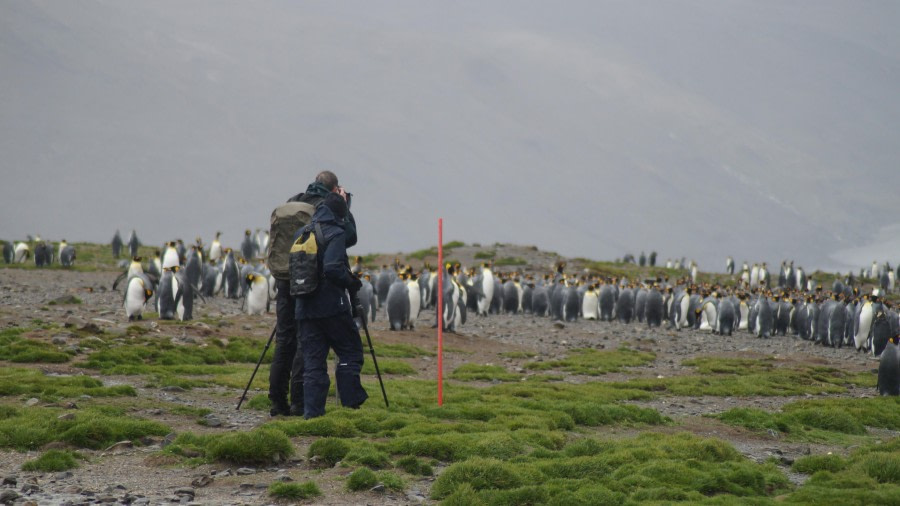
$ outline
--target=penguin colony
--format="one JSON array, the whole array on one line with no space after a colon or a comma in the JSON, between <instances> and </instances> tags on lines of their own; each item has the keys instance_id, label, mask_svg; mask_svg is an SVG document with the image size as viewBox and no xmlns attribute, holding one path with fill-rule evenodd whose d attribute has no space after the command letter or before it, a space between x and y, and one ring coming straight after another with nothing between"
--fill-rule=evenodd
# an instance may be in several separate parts
<instances>
[{"instance_id":1,"label":"penguin colony","mask_svg":"<svg viewBox=\"0 0 900 506\"><path fill-rule=\"evenodd\" d=\"M483 318L495 314L525 314L568 322L583 320L645 324L649 327L692 328L725 336L744 331L760 338L793 335L820 345L851 348L880 358L878 389L884 395L900 395L900 315L883 294L895 292L898 273L887 263L874 262L855 277L853 273L838 277L827 290L791 262L782 262L776 279L766 263L743 264L738 274L732 256L726 259L725 272L737 282L732 287L699 282L697 263L668 259L664 265L669 268L686 270L688 275L670 282L668 277L640 280L565 273L565 264L558 264L554 272L541 275L496 271L489 262L473 269L449 264L439 271L426 266L417 272L395 260L393 266L384 265L377 272L367 270L358 256L351 269L363 282L359 295L365 318L375 321L381 307L392 331L414 329L421 311L436 308L439 275L443 276L443 329L453 332L466 323L470 313ZM207 249L199 237L189 248L180 240L168 242L145 264L137 254L140 243L134 230L125 242L117 231L111 243L114 256L131 253L132 260L120 262L123 272L112 285L115 290L124 281L122 308L129 320L141 319L144 308L151 300L161 319L191 320L195 299L218 296L242 300L242 309L249 314L269 313L276 283L261 259L268 246L268 233L246 231L238 252L222 245L220 232ZM49 241L29 237L27 242L3 242L4 263L34 262L38 268L58 263L70 268L76 261L75 248L62 240L55 249ZM649 258L642 252L639 261L629 254L624 261L653 266L657 259L654 251ZM858 287L863 277L874 281L875 288L865 293Z\"/></svg>"},{"instance_id":2,"label":"penguin colony","mask_svg":"<svg viewBox=\"0 0 900 506\"><path fill-rule=\"evenodd\" d=\"M745 261L739 274L735 272L734 260L729 257L724 270L735 282L735 287L699 282L696 262L668 262L689 272L683 278L672 281L665 277L648 280L628 280L623 278L568 274L560 263L555 272L541 275L497 271L488 263L469 269L447 264L441 273L427 267L415 273L410 266L384 265L376 272L365 271L358 257L354 270L363 282L361 297L367 317L375 321L378 308L384 307L392 331L412 328L419 310L434 308L437 303L437 276L442 275L444 291L443 328L455 332L473 312L476 317L488 317L493 314L524 314L570 322L581 319L682 329L690 328L725 336L738 332L748 333L762 339L793 335L815 344L839 348L846 347L881 357L879 393L895 395L900 386L900 320L896 308L882 296L895 287L881 288L880 282L869 293L863 293L852 275L838 278L829 289L824 289L792 262L783 261L776 278L765 263L748 265ZM879 280L891 268L885 265L876 277L869 271L865 276Z\"/></svg>"}]
</instances>

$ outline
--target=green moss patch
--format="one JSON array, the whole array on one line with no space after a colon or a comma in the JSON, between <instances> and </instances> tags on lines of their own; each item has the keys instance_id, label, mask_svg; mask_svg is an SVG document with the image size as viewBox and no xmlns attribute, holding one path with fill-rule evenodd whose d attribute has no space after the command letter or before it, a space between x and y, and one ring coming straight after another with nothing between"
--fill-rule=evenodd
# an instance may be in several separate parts
<instances>
[{"instance_id":1,"label":"green moss patch","mask_svg":"<svg viewBox=\"0 0 900 506\"><path fill-rule=\"evenodd\" d=\"M34 396L46 401L55 401L65 398L74 398L84 395L89 395L93 397L104 397L137 396L134 388L128 385L121 385L105 387L101 381L93 377L81 375L77 376L50 376L43 374L40 370L20 368L7 367L0 369L0 396Z\"/></svg>"},{"instance_id":2,"label":"green moss patch","mask_svg":"<svg viewBox=\"0 0 900 506\"><path fill-rule=\"evenodd\" d=\"M575 447L557 452L543 452L539 455L519 459L514 463L497 459L474 457L452 465L439 476L432 489L432 498L456 502L463 494L476 503L539 502L579 504L577 497L588 498L592 493L599 499L595 502L615 504L631 501L701 501L711 496L754 498L765 498L790 489L786 479L774 466L755 464L742 456L728 444L720 440L698 438L687 434L668 435L645 434L632 439L572 443Z\"/></svg>"},{"instance_id":3,"label":"green moss patch","mask_svg":"<svg viewBox=\"0 0 900 506\"><path fill-rule=\"evenodd\" d=\"M773 430L783 433L796 440L835 442L840 443L850 441L848 437L865 435L867 426L896 430L900 430L900 399L888 397L876 397L874 398L845 398L804 400L786 404L781 412L773 413L753 408L734 408L718 415L719 419L726 423L758 431Z\"/></svg>"},{"instance_id":4,"label":"green moss patch","mask_svg":"<svg viewBox=\"0 0 900 506\"><path fill-rule=\"evenodd\" d=\"M895 438L886 443L866 445L855 450L846 458L829 455L808 456L795 462L794 468L799 472L812 473L810 479L798 490L785 500L790 503L838 505L849 504L900 504L900 438Z\"/></svg>"},{"instance_id":5,"label":"green moss patch","mask_svg":"<svg viewBox=\"0 0 900 506\"><path fill-rule=\"evenodd\" d=\"M522 379L522 375L516 373L508 372L504 367L493 365L471 364L464 364L458 367L451 373L450 378L461 381L518 381Z\"/></svg>"},{"instance_id":6,"label":"green moss patch","mask_svg":"<svg viewBox=\"0 0 900 506\"><path fill-rule=\"evenodd\" d=\"M269 486L269 496L278 499L294 501L302 500L317 497L323 494L315 482L308 481L303 483L285 483L277 482Z\"/></svg>"},{"instance_id":7,"label":"green moss patch","mask_svg":"<svg viewBox=\"0 0 900 506\"><path fill-rule=\"evenodd\" d=\"M166 426L157 422L135 418L113 410L98 408L89 408L80 410L70 419L58 419L61 410L49 408L23 408L14 415L0 420L0 447L13 448L20 450L32 450L54 441L64 442L76 447L94 449L102 449L118 441L127 440L136 441L145 436L163 436L172 430Z\"/></svg>"},{"instance_id":8,"label":"green moss patch","mask_svg":"<svg viewBox=\"0 0 900 506\"><path fill-rule=\"evenodd\" d=\"M11 328L0 331L0 360L18 363L63 363L69 361L72 355L58 350L54 345L41 341L21 336L28 330L24 328Z\"/></svg>"},{"instance_id":9,"label":"green moss patch","mask_svg":"<svg viewBox=\"0 0 900 506\"><path fill-rule=\"evenodd\" d=\"M216 460L239 465L262 465L280 462L294 453L293 447L287 436L282 432L263 427L246 432L239 432L224 434L198 435L191 433L180 434L164 451L170 454L190 458L201 458L207 461Z\"/></svg>"},{"instance_id":10,"label":"green moss patch","mask_svg":"<svg viewBox=\"0 0 900 506\"><path fill-rule=\"evenodd\" d=\"M627 348L609 351L588 349L580 349L572 350L566 359L529 362L524 365L525 368L533 370L559 370L577 374L591 375L593 376L616 372L620 372L623 368L639 366L649 364L655 360L655 354L632 350Z\"/></svg>"},{"instance_id":11,"label":"green moss patch","mask_svg":"<svg viewBox=\"0 0 900 506\"><path fill-rule=\"evenodd\" d=\"M49 450L34 460L26 461L22 466L22 471L58 472L75 468L79 466L79 460L81 456L74 452L57 450Z\"/></svg>"}]
</instances>

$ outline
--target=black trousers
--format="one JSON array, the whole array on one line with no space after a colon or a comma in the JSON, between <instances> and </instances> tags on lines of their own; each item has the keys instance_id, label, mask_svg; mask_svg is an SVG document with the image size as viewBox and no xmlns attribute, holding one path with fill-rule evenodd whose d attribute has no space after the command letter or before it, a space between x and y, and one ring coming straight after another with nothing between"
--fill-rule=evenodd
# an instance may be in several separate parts
<instances>
[{"instance_id":1,"label":"black trousers","mask_svg":"<svg viewBox=\"0 0 900 506\"><path fill-rule=\"evenodd\" d=\"M343 406L357 408L369 397L360 382L360 374L363 363L363 349L359 332L351 315L347 313L325 318L300 320L299 325L303 349L304 367L304 418L323 416L330 383L327 365L328 350L332 348L339 359L335 374L339 397Z\"/></svg>"},{"instance_id":2,"label":"black trousers","mask_svg":"<svg viewBox=\"0 0 900 506\"><path fill-rule=\"evenodd\" d=\"M276 344L269 377L269 398L274 410L286 414L288 407L288 392L290 392L290 406L294 406L297 413L302 412L304 404L303 388L303 378L304 368L299 333L299 327L295 319L295 300L290 294L290 282L286 280L276 280L277 293L276 298Z\"/></svg>"}]
</instances>

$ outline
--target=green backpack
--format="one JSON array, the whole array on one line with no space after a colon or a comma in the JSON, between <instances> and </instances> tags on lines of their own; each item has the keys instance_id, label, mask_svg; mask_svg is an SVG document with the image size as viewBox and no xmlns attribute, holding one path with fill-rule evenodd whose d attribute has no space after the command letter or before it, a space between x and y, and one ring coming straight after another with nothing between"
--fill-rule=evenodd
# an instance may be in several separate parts
<instances>
[{"instance_id":1,"label":"green backpack","mask_svg":"<svg viewBox=\"0 0 900 506\"><path fill-rule=\"evenodd\" d=\"M291 277L290 272L290 251L293 245L295 235L299 229L309 224L315 211L315 206L309 203L301 202L288 202L274 209L270 221L270 237L266 263L272 275L278 280L289 281Z\"/></svg>"}]
</instances>

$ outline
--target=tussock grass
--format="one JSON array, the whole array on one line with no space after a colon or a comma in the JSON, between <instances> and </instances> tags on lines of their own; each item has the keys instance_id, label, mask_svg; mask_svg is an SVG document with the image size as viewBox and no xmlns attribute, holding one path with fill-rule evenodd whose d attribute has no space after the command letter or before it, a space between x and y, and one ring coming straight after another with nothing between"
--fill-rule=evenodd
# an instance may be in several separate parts
<instances>
[{"instance_id":1,"label":"tussock grass","mask_svg":"<svg viewBox=\"0 0 900 506\"><path fill-rule=\"evenodd\" d=\"M0 330L0 359L16 363L63 363L69 361L71 357L68 353L58 351L56 347L45 342L27 338L21 336L29 329L18 327Z\"/></svg>"},{"instance_id":2,"label":"tussock grass","mask_svg":"<svg viewBox=\"0 0 900 506\"><path fill-rule=\"evenodd\" d=\"M772 359L742 359L706 357L696 359L685 361L684 365L695 366L700 374L665 378L634 379L626 382L612 384L617 387L636 389L665 394L692 396L789 396L809 394L842 393L846 391L846 385L856 382L856 376L837 369L815 366L778 367Z\"/></svg>"},{"instance_id":3,"label":"tussock grass","mask_svg":"<svg viewBox=\"0 0 900 506\"><path fill-rule=\"evenodd\" d=\"M404 361L387 359L378 361L380 372L386 375L415 375L416 373L415 369ZM365 375L376 375L374 364L371 360L365 360L362 368L361 373ZM363 350L367 353L367 348Z\"/></svg>"},{"instance_id":4,"label":"tussock grass","mask_svg":"<svg viewBox=\"0 0 900 506\"><path fill-rule=\"evenodd\" d=\"M504 367L495 365L470 364L464 364L458 367L451 373L450 378L461 381L521 381L522 375L507 371Z\"/></svg>"},{"instance_id":5,"label":"tussock grass","mask_svg":"<svg viewBox=\"0 0 900 506\"><path fill-rule=\"evenodd\" d=\"M634 367L649 364L655 360L655 354L637 351L626 348L608 351L603 350L581 349L572 350L567 358L558 360L528 362L523 367L534 370L548 370L555 369L577 374L591 375L595 376L615 372L619 372L626 367Z\"/></svg>"},{"instance_id":6,"label":"tussock grass","mask_svg":"<svg viewBox=\"0 0 900 506\"><path fill-rule=\"evenodd\" d=\"M120 385L105 387L101 381L89 376L46 376L39 370L14 367L0 368L0 396L12 396L21 395L34 396L45 401L55 401L65 398L74 398L84 395L89 395L93 397L113 397L128 396L133 397L137 395L133 387L126 385Z\"/></svg>"},{"instance_id":7,"label":"tussock grass","mask_svg":"<svg viewBox=\"0 0 900 506\"><path fill-rule=\"evenodd\" d=\"M308 481L303 483L288 483L276 482L269 486L269 495L274 498L293 501L297 501L317 497L323 494L315 482Z\"/></svg>"},{"instance_id":8,"label":"tussock grass","mask_svg":"<svg viewBox=\"0 0 900 506\"><path fill-rule=\"evenodd\" d=\"M404 343L386 344L374 343L377 357L400 358L431 357L436 356L436 352L426 350L420 347Z\"/></svg>"},{"instance_id":9,"label":"tussock grass","mask_svg":"<svg viewBox=\"0 0 900 506\"><path fill-rule=\"evenodd\" d=\"M848 437L866 435L866 426L896 430L900 429L900 399L888 397L877 397L873 398L845 398L804 400L786 404L778 414L752 408L734 408L716 416L724 422L757 431L774 430L787 434L791 439L800 440L834 442L840 443L849 441Z\"/></svg>"},{"instance_id":10,"label":"tussock grass","mask_svg":"<svg viewBox=\"0 0 900 506\"><path fill-rule=\"evenodd\" d=\"M200 459L196 463L215 460L226 462L238 465L263 465L279 462L294 454L293 446L287 436L282 432L263 427L246 432L237 432L225 434L198 435L191 433L185 433L179 434L175 441L164 450L165 453L190 458L198 458L193 456L198 455Z\"/></svg>"},{"instance_id":11,"label":"tussock grass","mask_svg":"<svg viewBox=\"0 0 900 506\"><path fill-rule=\"evenodd\" d=\"M82 457L74 452L58 450L49 450L34 460L26 461L22 466L22 471L59 472L79 467L78 460Z\"/></svg>"},{"instance_id":12,"label":"tussock grass","mask_svg":"<svg viewBox=\"0 0 900 506\"><path fill-rule=\"evenodd\" d=\"M326 437L317 440L310 445L307 456L310 458L317 457L322 462L330 467L343 459L350 451L352 447L351 443L343 439L338 438Z\"/></svg>"},{"instance_id":13,"label":"tussock grass","mask_svg":"<svg viewBox=\"0 0 900 506\"><path fill-rule=\"evenodd\" d=\"M246 464L266 464L283 460L293 454L293 447L289 439L281 432L263 429L258 429L248 432L239 432L222 435L212 438L207 446L207 455L213 459L241 465Z\"/></svg>"},{"instance_id":14,"label":"tussock grass","mask_svg":"<svg viewBox=\"0 0 900 506\"><path fill-rule=\"evenodd\" d=\"M32 450L54 441L64 442L79 448L100 449L122 440L137 440L145 436L163 436L172 430L160 423L127 416L121 411L111 408L93 407L79 410L71 420L61 420L57 418L61 410L49 408L22 408L13 415L0 420L0 447L13 448L20 450Z\"/></svg>"},{"instance_id":15,"label":"tussock grass","mask_svg":"<svg viewBox=\"0 0 900 506\"><path fill-rule=\"evenodd\" d=\"M398 459L394 466L412 475L425 476L429 476L433 475L433 469L429 464L411 455L407 455Z\"/></svg>"},{"instance_id":16,"label":"tussock grass","mask_svg":"<svg viewBox=\"0 0 900 506\"><path fill-rule=\"evenodd\" d=\"M365 466L371 469L382 469L390 466L390 460L388 455L384 452L378 449L370 443L365 443L361 442L357 446L350 450L344 457L344 461L354 463Z\"/></svg>"},{"instance_id":17,"label":"tussock grass","mask_svg":"<svg viewBox=\"0 0 900 506\"><path fill-rule=\"evenodd\" d=\"M502 504L521 503L593 503L589 498L595 496L600 504L619 504L631 501L659 501L682 500L697 502L712 496L751 498L765 498L790 489L787 480L773 465L752 463L724 441L700 438L687 434L668 435L658 434L645 434L635 438L623 440L583 440L574 442L561 451L541 453L512 462L474 457L452 465L439 476L432 489L432 497L456 503L465 499L472 503Z\"/></svg>"},{"instance_id":18,"label":"tussock grass","mask_svg":"<svg viewBox=\"0 0 900 506\"><path fill-rule=\"evenodd\" d=\"M370 489L376 485L378 481L378 479L374 471L365 467L357 469L350 474L347 481L347 488L351 491L361 491Z\"/></svg>"},{"instance_id":19,"label":"tussock grass","mask_svg":"<svg viewBox=\"0 0 900 506\"><path fill-rule=\"evenodd\" d=\"M785 500L791 503L839 505L848 504L900 504L900 438L895 438L885 443L867 445L856 449L846 458L830 455L817 455L806 457L795 462L794 469L799 472L812 473L810 479L797 491Z\"/></svg>"}]
</instances>

